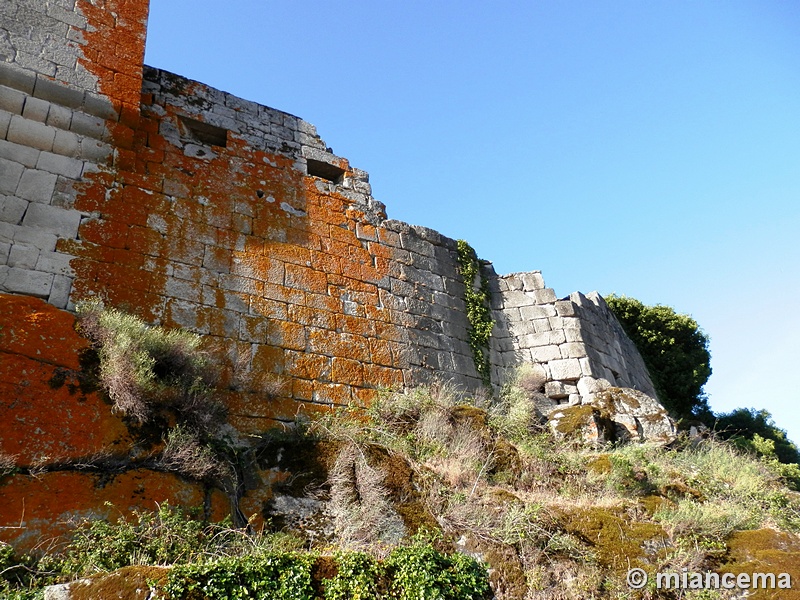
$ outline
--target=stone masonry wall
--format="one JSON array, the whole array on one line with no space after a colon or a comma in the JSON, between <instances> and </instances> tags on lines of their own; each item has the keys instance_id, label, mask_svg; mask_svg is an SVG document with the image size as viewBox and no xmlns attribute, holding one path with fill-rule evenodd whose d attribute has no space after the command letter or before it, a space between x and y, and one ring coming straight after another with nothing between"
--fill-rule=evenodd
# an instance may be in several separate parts
<instances>
[{"instance_id":1,"label":"stone masonry wall","mask_svg":"<svg viewBox=\"0 0 800 600\"><path fill-rule=\"evenodd\" d=\"M101 516L102 499L113 497L125 511L175 497L218 516L225 503L249 515L263 510L275 473L253 471L246 490L228 500L217 490L143 467L135 433L94 389L85 389L85 369L80 360L88 345L74 330L74 304L92 296L154 324L186 328L203 335L220 371L219 386L233 433L243 445L304 409L370 402L381 388L404 388L448 379L466 391L481 388L469 343L464 283L457 267L457 242L429 229L388 219L383 205L372 197L367 174L331 152L312 125L288 113L250 102L176 75L142 65L148 0L7 0L0 5L0 387L0 454L15 456L24 473L0 482L0 533L11 531L16 541L55 533L53 517ZM501 385L509 369L524 362L536 363L548 379L546 392L557 402L587 401L600 379L653 391L640 359L600 297L576 295L559 301L537 272L499 277L485 267L493 291L492 384ZM70 466L100 454L108 463L129 465L110 474L78 472ZM54 513L52 497L69 498L68 507Z\"/></svg>"},{"instance_id":2,"label":"stone masonry wall","mask_svg":"<svg viewBox=\"0 0 800 600\"><path fill-rule=\"evenodd\" d=\"M57 240L77 239L80 222L90 215L74 208L75 185L89 173L108 163L114 154L131 146L133 125L138 119L148 2L117 0L91 3L85 0L17 0L0 4L0 208L0 290L46 298L53 305L66 308L73 274L68 255L56 249Z\"/></svg>"},{"instance_id":3,"label":"stone masonry wall","mask_svg":"<svg viewBox=\"0 0 800 600\"><path fill-rule=\"evenodd\" d=\"M546 381L545 394L559 403L579 404L587 402L598 389L598 380L605 380L611 386L635 388L654 398L656 393L642 358L601 296L595 292L585 295L577 292L564 299L557 299L553 290L546 287L540 271L500 276L493 280L493 312L496 323L492 338L493 381L502 381L504 371L524 363L538 364Z\"/></svg>"}]
</instances>

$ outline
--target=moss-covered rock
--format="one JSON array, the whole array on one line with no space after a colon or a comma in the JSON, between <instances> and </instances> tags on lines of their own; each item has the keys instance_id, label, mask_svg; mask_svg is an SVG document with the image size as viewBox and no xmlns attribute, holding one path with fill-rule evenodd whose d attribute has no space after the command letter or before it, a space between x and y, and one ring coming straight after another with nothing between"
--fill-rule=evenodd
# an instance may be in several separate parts
<instances>
[{"instance_id":1,"label":"moss-covered rock","mask_svg":"<svg viewBox=\"0 0 800 600\"><path fill-rule=\"evenodd\" d=\"M777 577L782 573L789 573L793 589L768 589L750 590L753 594L747 597L757 600L767 599L792 600L800 600L800 537L786 532L769 529L759 529L735 532L728 541L728 552L725 563L719 570L736 574L773 573Z\"/></svg>"}]
</instances>

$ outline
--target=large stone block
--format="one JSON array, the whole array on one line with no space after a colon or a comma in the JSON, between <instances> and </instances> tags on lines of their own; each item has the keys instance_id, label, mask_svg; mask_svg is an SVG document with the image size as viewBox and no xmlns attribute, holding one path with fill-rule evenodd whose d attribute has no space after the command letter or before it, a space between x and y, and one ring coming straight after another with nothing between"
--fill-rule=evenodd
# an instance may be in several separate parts
<instances>
[{"instance_id":1,"label":"large stone block","mask_svg":"<svg viewBox=\"0 0 800 600\"><path fill-rule=\"evenodd\" d=\"M72 285L72 277L55 274L50 294L47 300L49 304L62 309L67 308L73 311L74 307L70 303L69 297Z\"/></svg>"},{"instance_id":2,"label":"large stone block","mask_svg":"<svg viewBox=\"0 0 800 600\"><path fill-rule=\"evenodd\" d=\"M45 123L50 109L50 103L46 101L33 97L27 97L23 108L22 115L24 118L42 123Z\"/></svg>"},{"instance_id":3,"label":"large stone block","mask_svg":"<svg viewBox=\"0 0 800 600\"><path fill-rule=\"evenodd\" d=\"M34 269L35 266L39 257L39 250L34 247L18 244L11 245L11 248L8 257L7 265L10 267L15 267L21 269Z\"/></svg>"},{"instance_id":4,"label":"large stone block","mask_svg":"<svg viewBox=\"0 0 800 600\"><path fill-rule=\"evenodd\" d=\"M36 270L55 274L61 276L72 277L74 273L70 265L71 256L69 255L57 252L37 252L38 258L35 266Z\"/></svg>"},{"instance_id":5,"label":"large stone block","mask_svg":"<svg viewBox=\"0 0 800 600\"><path fill-rule=\"evenodd\" d=\"M520 313L522 320L532 320L543 319L556 316L556 310L554 306L550 305L531 305L529 306L523 306L519 308Z\"/></svg>"},{"instance_id":6,"label":"large stone block","mask_svg":"<svg viewBox=\"0 0 800 600\"><path fill-rule=\"evenodd\" d=\"M4 139L7 135L8 129L13 114L0 110L0 139Z\"/></svg>"},{"instance_id":7,"label":"large stone block","mask_svg":"<svg viewBox=\"0 0 800 600\"><path fill-rule=\"evenodd\" d=\"M556 360L561 358L561 353L557 345L551 345L549 346L544 346L532 348L529 350L532 362L537 363L547 363L545 362Z\"/></svg>"},{"instance_id":8,"label":"large stone block","mask_svg":"<svg viewBox=\"0 0 800 600\"><path fill-rule=\"evenodd\" d=\"M570 359L553 360L548 363L548 367L550 372L550 378L554 380L576 380L580 378L582 374L582 372L579 360L574 358L568 358Z\"/></svg>"},{"instance_id":9,"label":"large stone block","mask_svg":"<svg viewBox=\"0 0 800 600\"><path fill-rule=\"evenodd\" d=\"M17 163L29 168L34 168L38 160L40 151L34 148L0 139L0 159L4 159L12 162Z\"/></svg>"},{"instance_id":10,"label":"large stone block","mask_svg":"<svg viewBox=\"0 0 800 600\"><path fill-rule=\"evenodd\" d=\"M53 153L47 152L41 152L36 168L53 174L60 175L76 180L80 178L83 171L83 162L74 158Z\"/></svg>"},{"instance_id":11,"label":"large stone block","mask_svg":"<svg viewBox=\"0 0 800 600\"><path fill-rule=\"evenodd\" d=\"M0 110L2 110L12 114L18 115L22 114L26 98L25 94L17 90L2 85L0 88Z\"/></svg>"},{"instance_id":12,"label":"large stone block","mask_svg":"<svg viewBox=\"0 0 800 600\"><path fill-rule=\"evenodd\" d=\"M524 291L528 291L541 290L545 288L545 284L541 272L537 271L525 273L520 274Z\"/></svg>"},{"instance_id":13,"label":"large stone block","mask_svg":"<svg viewBox=\"0 0 800 600\"><path fill-rule=\"evenodd\" d=\"M33 246L42 251L51 252L55 250L56 244L58 239L56 235L50 232L38 228L22 227L16 227L13 233L13 239L14 243L19 243Z\"/></svg>"},{"instance_id":14,"label":"large stone block","mask_svg":"<svg viewBox=\"0 0 800 600\"><path fill-rule=\"evenodd\" d=\"M48 151L52 150L55 135L57 130L42 123L29 120L15 114L9 125L7 137L8 141L21 145L31 147L36 149Z\"/></svg>"},{"instance_id":15,"label":"large stone block","mask_svg":"<svg viewBox=\"0 0 800 600\"><path fill-rule=\"evenodd\" d=\"M76 210L63 209L56 207L32 202L27 211L23 220L23 225L30 227L37 227L53 233L62 238L72 239L76 237L81 219L81 213Z\"/></svg>"},{"instance_id":16,"label":"large stone block","mask_svg":"<svg viewBox=\"0 0 800 600\"><path fill-rule=\"evenodd\" d=\"M4 158L0 158L0 194L14 195L16 192L25 169L22 165ZM4 221L9 222L8 218L3 218Z\"/></svg>"},{"instance_id":17,"label":"large stone block","mask_svg":"<svg viewBox=\"0 0 800 600\"><path fill-rule=\"evenodd\" d=\"M36 203L49 204L51 200L56 186L57 178L55 174L45 171L36 169L26 169L20 179L16 194L19 197Z\"/></svg>"},{"instance_id":18,"label":"large stone block","mask_svg":"<svg viewBox=\"0 0 800 600\"><path fill-rule=\"evenodd\" d=\"M54 275L50 273L46 273L11 267L8 271L3 284L4 289L9 292L43 298L47 298L50 294Z\"/></svg>"}]
</instances>

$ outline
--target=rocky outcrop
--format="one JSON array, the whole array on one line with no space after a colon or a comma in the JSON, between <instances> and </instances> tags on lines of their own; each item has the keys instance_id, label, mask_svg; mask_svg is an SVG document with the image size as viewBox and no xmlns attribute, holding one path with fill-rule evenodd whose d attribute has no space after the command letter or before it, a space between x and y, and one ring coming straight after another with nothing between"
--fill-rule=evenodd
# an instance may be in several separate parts
<instances>
[{"instance_id":1,"label":"rocky outcrop","mask_svg":"<svg viewBox=\"0 0 800 600\"><path fill-rule=\"evenodd\" d=\"M674 420L670 418L663 406L651 397L635 389L613 387L604 382L595 382L596 392L591 395L588 402L582 404L556 408L550 413L548 421L552 431L560 437L577 438L587 443L597 445L609 442L653 442L667 444L675 440L677 435L677 430Z\"/></svg>"}]
</instances>

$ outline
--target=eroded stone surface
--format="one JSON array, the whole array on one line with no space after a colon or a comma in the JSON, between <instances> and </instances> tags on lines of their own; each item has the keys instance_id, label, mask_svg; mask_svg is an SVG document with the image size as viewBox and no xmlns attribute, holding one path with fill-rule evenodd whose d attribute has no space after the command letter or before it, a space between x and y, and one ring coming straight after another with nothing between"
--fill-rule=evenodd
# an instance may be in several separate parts
<instances>
[{"instance_id":1,"label":"eroded stone surface","mask_svg":"<svg viewBox=\"0 0 800 600\"><path fill-rule=\"evenodd\" d=\"M595 390L588 397L588 402L566 407L556 407L550 412L548 422L552 431L560 437L578 439L590 444L601 444L609 442L653 442L666 444L676 440L677 430L675 423L660 404L649 396L635 389L606 386L601 382L595 382Z\"/></svg>"}]
</instances>

